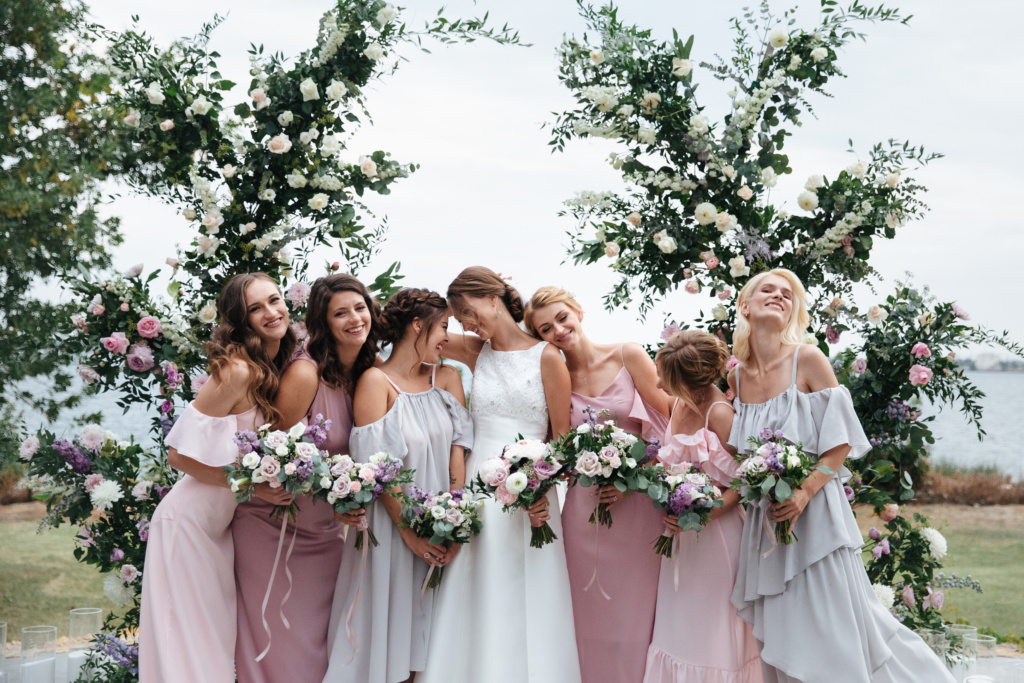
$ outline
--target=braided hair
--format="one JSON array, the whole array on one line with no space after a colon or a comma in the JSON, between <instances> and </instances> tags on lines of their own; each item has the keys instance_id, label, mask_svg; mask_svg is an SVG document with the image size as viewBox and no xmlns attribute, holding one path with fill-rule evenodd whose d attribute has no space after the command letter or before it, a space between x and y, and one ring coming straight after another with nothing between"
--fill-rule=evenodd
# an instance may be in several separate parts
<instances>
[{"instance_id":1,"label":"braided hair","mask_svg":"<svg viewBox=\"0 0 1024 683\"><path fill-rule=\"evenodd\" d=\"M497 296L501 300L515 322L522 322L524 318L524 309L523 302L517 290L509 285L493 271L483 266L473 266L463 270L448 287L447 294L448 301L453 311L459 311L461 300L465 297L482 298L490 296Z\"/></svg>"},{"instance_id":2,"label":"braided hair","mask_svg":"<svg viewBox=\"0 0 1024 683\"><path fill-rule=\"evenodd\" d=\"M382 323L380 337L382 344L395 346L404 336L409 326L417 319L423 323L423 327L415 343L417 343L448 315L448 303L439 293L430 290L417 288L403 288L393 295L384 307L381 316Z\"/></svg>"}]
</instances>

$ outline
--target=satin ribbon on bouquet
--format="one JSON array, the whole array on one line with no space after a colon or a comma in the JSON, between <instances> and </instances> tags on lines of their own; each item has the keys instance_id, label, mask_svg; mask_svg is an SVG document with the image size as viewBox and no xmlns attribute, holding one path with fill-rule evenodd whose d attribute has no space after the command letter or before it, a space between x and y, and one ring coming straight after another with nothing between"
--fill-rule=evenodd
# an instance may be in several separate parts
<instances>
[{"instance_id":1,"label":"satin ribbon on bouquet","mask_svg":"<svg viewBox=\"0 0 1024 683\"><path fill-rule=\"evenodd\" d=\"M272 643L271 631L265 615L279 564L287 530L288 514L283 514L281 530L273 566L267 588L261 607L261 618L263 627L268 638L268 642L264 650L257 656L255 661L259 662L269 653ZM290 629L290 624L284 614L283 607L290 597L293 586L293 578L288 564L294 548L298 529L298 525L296 525L285 556L284 571L288 581L288 588L279 607L279 616L286 629Z\"/></svg>"},{"instance_id":2,"label":"satin ribbon on bouquet","mask_svg":"<svg viewBox=\"0 0 1024 683\"><path fill-rule=\"evenodd\" d=\"M777 548L777 544L775 540L775 533L773 527L768 520L768 506L771 504L765 496L758 503L758 507L761 508L762 520L762 529L764 533L761 535L761 539L767 534L772 546L768 551L761 555L761 559L764 559L771 555ZM760 552L761 543L759 539L758 549Z\"/></svg>"},{"instance_id":3,"label":"satin ribbon on bouquet","mask_svg":"<svg viewBox=\"0 0 1024 683\"><path fill-rule=\"evenodd\" d=\"M352 603L347 613L345 627L348 638L353 651L351 658L344 664L347 666L352 663L359 651L358 639L352 626L354 615L361 601L363 587L363 583L365 576L370 542L368 538L364 540L361 552L359 577L357 585L357 591ZM365 516L360 520L359 531L365 531L368 527L367 519Z\"/></svg>"},{"instance_id":4,"label":"satin ribbon on bouquet","mask_svg":"<svg viewBox=\"0 0 1024 683\"><path fill-rule=\"evenodd\" d=\"M601 524L598 520L598 508L600 505L600 489L597 487L597 505L594 512L595 526L595 537L594 570L589 582L584 588L584 592L588 591L594 583L596 581L601 594L606 600L610 601L611 597L604 590L599 578L598 564L599 538Z\"/></svg>"}]
</instances>

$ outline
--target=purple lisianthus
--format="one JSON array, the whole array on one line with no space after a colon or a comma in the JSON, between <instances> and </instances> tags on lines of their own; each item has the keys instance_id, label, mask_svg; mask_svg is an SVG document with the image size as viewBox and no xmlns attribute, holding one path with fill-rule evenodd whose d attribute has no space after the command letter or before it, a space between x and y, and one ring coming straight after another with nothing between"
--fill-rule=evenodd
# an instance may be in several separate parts
<instances>
[{"instance_id":1,"label":"purple lisianthus","mask_svg":"<svg viewBox=\"0 0 1024 683\"><path fill-rule=\"evenodd\" d=\"M872 550L872 554L876 559L880 559L882 555L890 554L890 546L888 538L881 540Z\"/></svg>"},{"instance_id":2,"label":"purple lisianthus","mask_svg":"<svg viewBox=\"0 0 1024 683\"><path fill-rule=\"evenodd\" d=\"M70 467L76 472L80 474L89 474L92 470L92 464L88 457L76 446L66 439L58 439L53 442L52 446L65 460Z\"/></svg>"},{"instance_id":3,"label":"purple lisianthus","mask_svg":"<svg viewBox=\"0 0 1024 683\"><path fill-rule=\"evenodd\" d=\"M558 468L542 458L533 464L533 470L538 480L547 480L558 472Z\"/></svg>"},{"instance_id":4,"label":"purple lisianthus","mask_svg":"<svg viewBox=\"0 0 1024 683\"><path fill-rule=\"evenodd\" d=\"M849 485L844 485L844 492L849 502L853 502L855 498L855 493L852 487L848 486Z\"/></svg>"},{"instance_id":5,"label":"purple lisianthus","mask_svg":"<svg viewBox=\"0 0 1024 683\"><path fill-rule=\"evenodd\" d=\"M768 470L777 473L781 472L784 468L777 455L773 453L766 458L765 459L765 465Z\"/></svg>"},{"instance_id":6,"label":"purple lisianthus","mask_svg":"<svg viewBox=\"0 0 1024 683\"><path fill-rule=\"evenodd\" d=\"M772 439L774 435L773 431L769 428L765 428L760 431L759 438L763 441L768 441Z\"/></svg>"}]
</instances>

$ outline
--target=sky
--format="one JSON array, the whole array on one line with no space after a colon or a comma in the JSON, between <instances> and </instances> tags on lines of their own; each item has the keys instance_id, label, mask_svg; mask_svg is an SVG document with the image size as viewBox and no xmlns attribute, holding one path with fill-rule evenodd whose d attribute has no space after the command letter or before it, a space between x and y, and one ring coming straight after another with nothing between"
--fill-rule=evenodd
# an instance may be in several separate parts
<instances>
[{"instance_id":1,"label":"sky","mask_svg":"<svg viewBox=\"0 0 1024 683\"><path fill-rule=\"evenodd\" d=\"M635 309L602 310L601 298L616 280L607 263L580 267L564 262L572 218L557 216L565 201L578 191L620 189L618 174L604 161L616 147L609 141L579 141L552 155L542 125L572 103L569 91L558 83L556 49L565 34L581 34L585 28L571 0L520 0L516 2L453 0L445 11L449 17L490 14L493 22L513 25L530 47L501 46L485 42L452 46L430 45L431 54L404 48L408 60L395 74L368 85L368 104L375 124L359 132L349 146L351 158L379 149L422 168L394 185L392 194L367 201L376 214L388 216L389 234L380 256L363 273L369 280L393 261L401 261L406 284L443 291L463 267L482 264L510 276L525 298L541 285L561 285L576 294L586 312L587 333L597 342L656 341L666 315L684 322L712 304L704 295L671 294L641 322ZM923 220L904 226L895 240L876 243L871 263L886 278L874 292L862 287L855 298L862 308L880 302L907 273L943 300L956 300L976 322L1024 342L1024 310L1015 281L1024 240L1019 200L1024 194L1024 138L1017 127L1024 100L1024 54L1017 48L1024 7L1011 1L985 0L968 5L950 0L908 0L899 6L914 17L909 25L865 25L869 41L850 43L839 60L848 77L830 84L831 99L813 97L817 119L808 117L785 146L795 172L777 185L771 200L792 210L809 174L834 175L854 161L847 140L865 157L874 142L904 138L947 156L912 175L931 190L924 198L932 210ZM216 12L229 17L214 33L213 48L221 53L220 69L226 78L247 85L249 43L293 56L313 45L319 16L332 5L324 1L189 0L167 3L92 0L92 18L109 29L126 29L133 13L161 45L194 32ZM691 57L696 62L731 52L729 21L747 3L635 0L619 6L622 20L654 28L655 38L696 35ZM122 217L125 243L114 251L119 270L143 261L149 271L193 237L177 210L150 199L122 195L108 210ZM713 120L725 113L727 88L698 67L693 74ZM416 27L441 7L436 1L412 0L401 17ZM797 25L809 28L817 23L818 2L800 2ZM773 2L772 9L780 13L789 5Z\"/></svg>"}]
</instances>

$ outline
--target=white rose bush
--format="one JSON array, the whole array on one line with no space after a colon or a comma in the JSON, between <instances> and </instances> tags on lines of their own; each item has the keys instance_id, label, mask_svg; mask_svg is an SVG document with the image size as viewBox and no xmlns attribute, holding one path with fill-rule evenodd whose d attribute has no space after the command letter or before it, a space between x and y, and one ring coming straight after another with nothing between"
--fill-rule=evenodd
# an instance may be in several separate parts
<instances>
[{"instance_id":1,"label":"white rose bush","mask_svg":"<svg viewBox=\"0 0 1024 683\"><path fill-rule=\"evenodd\" d=\"M425 491L410 485L409 493L402 496L402 522L418 537L428 539L429 544L446 546L467 544L482 531L483 524L480 512L484 502L465 489L437 492ZM431 566L423 585L423 591L438 587L441 583L444 567Z\"/></svg>"}]
</instances>

